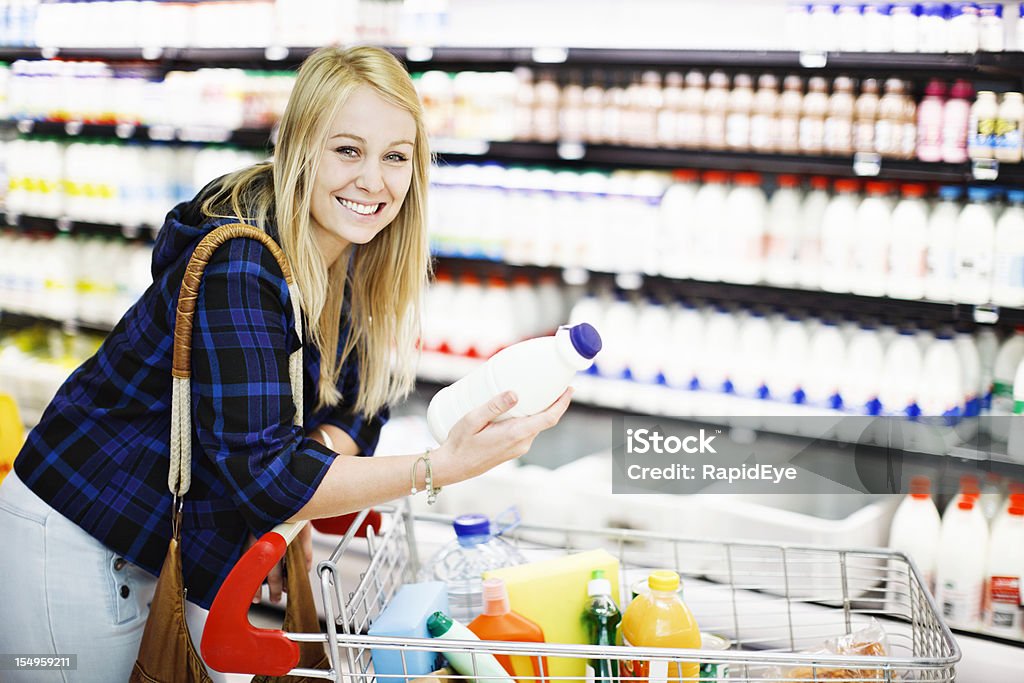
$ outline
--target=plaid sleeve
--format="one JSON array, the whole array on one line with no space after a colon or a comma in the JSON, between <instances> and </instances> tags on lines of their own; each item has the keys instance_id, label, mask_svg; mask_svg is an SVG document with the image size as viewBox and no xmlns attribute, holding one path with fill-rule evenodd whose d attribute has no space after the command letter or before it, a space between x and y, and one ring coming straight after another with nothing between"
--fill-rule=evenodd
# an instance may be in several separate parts
<instances>
[{"instance_id":1,"label":"plaid sleeve","mask_svg":"<svg viewBox=\"0 0 1024 683\"><path fill-rule=\"evenodd\" d=\"M294 515L312 496L335 456L317 442L304 438L302 429L293 425L294 410L288 371L288 355L301 344L294 333L286 283L273 256L257 241L236 238L217 250L206 270L199 293L193 334L192 381L195 441L205 457L210 459L227 485L233 500L254 532L260 534Z\"/></svg>"},{"instance_id":2,"label":"plaid sleeve","mask_svg":"<svg viewBox=\"0 0 1024 683\"><path fill-rule=\"evenodd\" d=\"M351 437L359 449L359 454L370 456L374 454L379 440L381 429L390 416L389 408L385 406L376 415L368 416L355 412L351 407L355 405L359 388L358 365L354 357L350 357L343 370L338 385L343 397L338 405L329 410L323 420L324 424L330 424L339 428Z\"/></svg>"}]
</instances>

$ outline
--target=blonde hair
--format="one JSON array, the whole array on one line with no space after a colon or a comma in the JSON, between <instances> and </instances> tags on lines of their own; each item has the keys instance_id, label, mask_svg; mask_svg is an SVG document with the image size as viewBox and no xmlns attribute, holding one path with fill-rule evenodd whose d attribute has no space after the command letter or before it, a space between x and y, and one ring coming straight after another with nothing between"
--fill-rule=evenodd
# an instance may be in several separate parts
<instances>
[{"instance_id":1,"label":"blonde hair","mask_svg":"<svg viewBox=\"0 0 1024 683\"><path fill-rule=\"evenodd\" d=\"M395 57L377 47L348 48L323 48L313 53L302 64L280 125L273 161L258 164L226 176L217 191L202 206L204 214L216 216L228 206L234 215L265 229L269 221L275 220L281 243L302 294L308 334L322 356L317 407L336 406L342 398L337 386L343 365L355 356L360 384L353 411L370 416L410 393L415 381L416 343L420 327L420 301L431 271L426 228L426 197L431 159L420 101L409 74ZM353 92L363 85L371 88L384 100L412 114L417 134L412 159L412 178L406 199L392 223L365 245L351 245L355 251L350 264L347 251L328 269L314 239L311 214L312 189L335 116ZM349 329L341 355L337 354L345 289L350 289Z\"/></svg>"}]
</instances>

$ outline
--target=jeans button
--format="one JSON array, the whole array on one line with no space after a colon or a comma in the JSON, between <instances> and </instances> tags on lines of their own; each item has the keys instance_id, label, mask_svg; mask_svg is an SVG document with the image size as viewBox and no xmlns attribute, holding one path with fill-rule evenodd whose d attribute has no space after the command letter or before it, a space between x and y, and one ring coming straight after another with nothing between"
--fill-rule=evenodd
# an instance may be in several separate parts
<instances>
[{"instance_id":1,"label":"jeans button","mask_svg":"<svg viewBox=\"0 0 1024 683\"><path fill-rule=\"evenodd\" d=\"M120 571L124 568L127 563L123 558L118 557L115 561L113 566L116 571Z\"/></svg>"},{"instance_id":2,"label":"jeans button","mask_svg":"<svg viewBox=\"0 0 1024 683\"><path fill-rule=\"evenodd\" d=\"M122 585L120 588L120 594L122 598L127 599L130 594L130 588L126 585Z\"/></svg>"}]
</instances>

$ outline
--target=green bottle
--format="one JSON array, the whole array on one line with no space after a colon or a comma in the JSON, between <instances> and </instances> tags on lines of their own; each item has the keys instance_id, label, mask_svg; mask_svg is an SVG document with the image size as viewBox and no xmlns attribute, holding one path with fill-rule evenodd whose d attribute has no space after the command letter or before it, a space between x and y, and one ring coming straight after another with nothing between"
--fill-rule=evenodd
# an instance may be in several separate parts
<instances>
[{"instance_id":1,"label":"green bottle","mask_svg":"<svg viewBox=\"0 0 1024 683\"><path fill-rule=\"evenodd\" d=\"M616 642L616 631L621 620L621 614L611 595L611 585L609 580L605 578L603 570L594 570L588 585L588 601L583 617L588 633L590 645L614 646ZM587 683L612 683L618 676L618 660L590 659L587 663Z\"/></svg>"}]
</instances>

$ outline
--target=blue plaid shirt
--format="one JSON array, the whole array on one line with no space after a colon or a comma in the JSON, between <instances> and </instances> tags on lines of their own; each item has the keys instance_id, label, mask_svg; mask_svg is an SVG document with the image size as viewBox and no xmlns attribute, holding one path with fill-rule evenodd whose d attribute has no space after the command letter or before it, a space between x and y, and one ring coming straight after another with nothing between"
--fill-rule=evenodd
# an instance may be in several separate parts
<instances>
[{"instance_id":1,"label":"blue plaid shirt","mask_svg":"<svg viewBox=\"0 0 1024 683\"><path fill-rule=\"evenodd\" d=\"M235 239L218 249L205 272L196 308L192 356L193 454L191 487L184 500L182 540L183 570L189 600L208 608L224 578L243 552L249 532L258 536L294 515L310 499L335 456L292 424L294 411L288 373L288 354L299 347L286 282L271 252L254 240ZM57 393L14 463L18 476L47 503L122 557L158 575L171 537L171 497L168 487L172 338L177 297L185 266L199 240L216 226L237 221L202 218L197 199L171 210L154 247L154 282L108 336L96 354L74 372ZM359 386L355 362L346 363L338 384L344 398L338 407L315 411L321 357L313 344L303 346L306 430L330 423L347 432L365 455L372 455L388 410L368 418L351 412Z\"/></svg>"}]
</instances>

